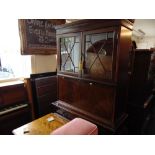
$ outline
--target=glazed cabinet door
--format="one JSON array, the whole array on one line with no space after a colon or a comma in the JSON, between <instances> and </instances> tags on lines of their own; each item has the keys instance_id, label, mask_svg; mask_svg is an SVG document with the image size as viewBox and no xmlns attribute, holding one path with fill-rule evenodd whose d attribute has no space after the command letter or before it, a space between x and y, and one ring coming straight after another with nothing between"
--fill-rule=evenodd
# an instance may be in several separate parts
<instances>
[{"instance_id":1,"label":"glazed cabinet door","mask_svg":"<svg viewBox=\"0 0 155 155\"><path fill-rule=\"evenodd\" d=\"M78 75L79 75L79 63L81 60L81 37L80 33L71 33L73 34L61 35L63 36L58 36L58 72L61 73L75 76Z\"/></svg>"},{"instance_id":2,"label":"glazed cabinet door","mask_svg":"<svg viewBox=\"0 0 155 155\"><path fill-rule=\"evenodd\" d=\"M113 28L107 28L109 29L104 29L93 31L85 32L83 36L84 40L83 39L84 44L83 51L83 60L84 64L83 69L84 69L83 73L83 77L86 78L97 80L101 80L101 81L105 80L110 81L114 78L115 63L114 56L116 53L116 43L117 31Z\"/></svg>"}]
</instances>

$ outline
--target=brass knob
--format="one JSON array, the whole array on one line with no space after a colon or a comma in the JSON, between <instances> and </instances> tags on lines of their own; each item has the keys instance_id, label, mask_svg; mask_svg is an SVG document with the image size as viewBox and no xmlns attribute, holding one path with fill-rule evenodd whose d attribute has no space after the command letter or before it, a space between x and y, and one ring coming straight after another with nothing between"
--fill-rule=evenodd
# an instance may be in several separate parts
<instances>
[{"instance_id":1,"label":"brass knob","mask_svg":"<svg viewBox=\"0 0 155 155\"><path fill-rule=\"evenodd\" d=\"M94 84L90 82L89 84L90 86Z\"/></svg>"}]
</instances>

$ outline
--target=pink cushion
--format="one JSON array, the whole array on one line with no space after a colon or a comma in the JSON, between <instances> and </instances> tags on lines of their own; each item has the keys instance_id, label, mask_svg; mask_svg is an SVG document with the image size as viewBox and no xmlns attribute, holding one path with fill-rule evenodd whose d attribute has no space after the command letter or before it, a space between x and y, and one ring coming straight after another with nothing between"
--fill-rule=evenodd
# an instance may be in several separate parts
<instances>
[{"instance_id":1,"label":"pink cushion","mask_svg":"<svg viewBox=\"0 0 155 155\"><path fill-rule=\"evenodd\" d=\"M98 133L98 129L96 125L90 122L80 118L76 118L71 121L67 123L61 127L55 130L50 134L54 135L97 135Z\"/></svg>"}]
</instances>

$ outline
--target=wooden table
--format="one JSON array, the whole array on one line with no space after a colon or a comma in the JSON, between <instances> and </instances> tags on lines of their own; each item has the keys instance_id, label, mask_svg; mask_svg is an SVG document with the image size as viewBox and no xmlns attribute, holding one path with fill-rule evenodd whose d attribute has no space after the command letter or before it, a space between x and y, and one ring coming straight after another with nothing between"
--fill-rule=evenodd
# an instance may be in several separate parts
<instances>
[{"instance_id":1,"label":"wooden table","mask_svg":"<svg viewBox=\"0 0 155 155\"><path fill-rule=\"evenodd\" d=\"M40 118L33 121L18 128L13 130L13 134L18 135L48 135L53 131L63 125L67 123L68 121L70 121L65 118L55 113L52 113L48 114ZM47 119L51 117L55 118L54 119L53 121L48 121Z\"/></svg>"}]
</instances>

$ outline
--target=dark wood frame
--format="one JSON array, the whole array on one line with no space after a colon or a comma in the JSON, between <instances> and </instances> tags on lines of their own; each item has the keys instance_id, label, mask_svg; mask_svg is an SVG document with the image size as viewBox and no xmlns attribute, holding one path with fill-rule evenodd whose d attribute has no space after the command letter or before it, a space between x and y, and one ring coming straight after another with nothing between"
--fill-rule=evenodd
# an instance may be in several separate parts
<instances>
[{"instance_id":1,"label":"dark wood frame","mask_svg":"<svg viewBox=\"0 0 155 155\"><path fill-rule=\"evenodd\" d=\"M67 34L64 34L60 36L57 37L57 42L60 42L60 39L64 37L75 37L79 36L80 38L79 45L80 43L80 52L79 50L80 54L80 58L81 56L81 47L82 49L81 44L82 44L81 37L81 33L71 33ZM76 73L61 71L60 67L61 69L61 54L60 52L57 52L58 58L60 58L60 59L57 59L58 62L57 69L58 72L64 74L76 76L78 77L79 75L80 74ZM58 45L57 43L57 50L60 51L60 47L61 48L59 43Z\"/></svg>"},{"instance_id":2,"label":"dark wood frame","mask_svg":"<svg viewBox=\"0 0 155 155\"><path fill-rule=\"evenodd\" d=\"M28 43L26 33L26 19L20 19L18 20L19 28L19 32L21 43L21 54L24 55L47 55L54 54L58 53L56 51L56 45L50 48L46 47L48 48L40 47L28 47ZM49 20L49 21L54 23L56 25L64 24L65 22L65 20L63 19L58 20L54 19L47 19L45 20Z\"/></svg>"},{"instance_id":3,"label":"dark wood frame","mask_svg":"<svg viewBox=\"0 0 155 155\"><path fill-rule=\"evenodd\" d=\"M82 35L83 37L84 39L87 34L88 35L91 34L95 34L99 33L98 34L107 32L108 31L115 32L115 34L113 40L113 48L112 59L112 75L110 80L103 80L105 81L109 81L107 82L111 81L109 82L115 81L113 82L117 81L115 79L115 72L113 72L114 71L116 70L116 62L114 58L115 56L116 58L117 50L117 42L116 44L117 40L116 38L118 34L117 30L118 32L118 28L116 27L109 27L107 28L103 28L95 30L90 30L85 32L84 31ZM85 49L85 41L83 38L83 40L82 44L84 45L82 51L84 54L85 52L84 53Z\"/></svg>"}]
</instances>

